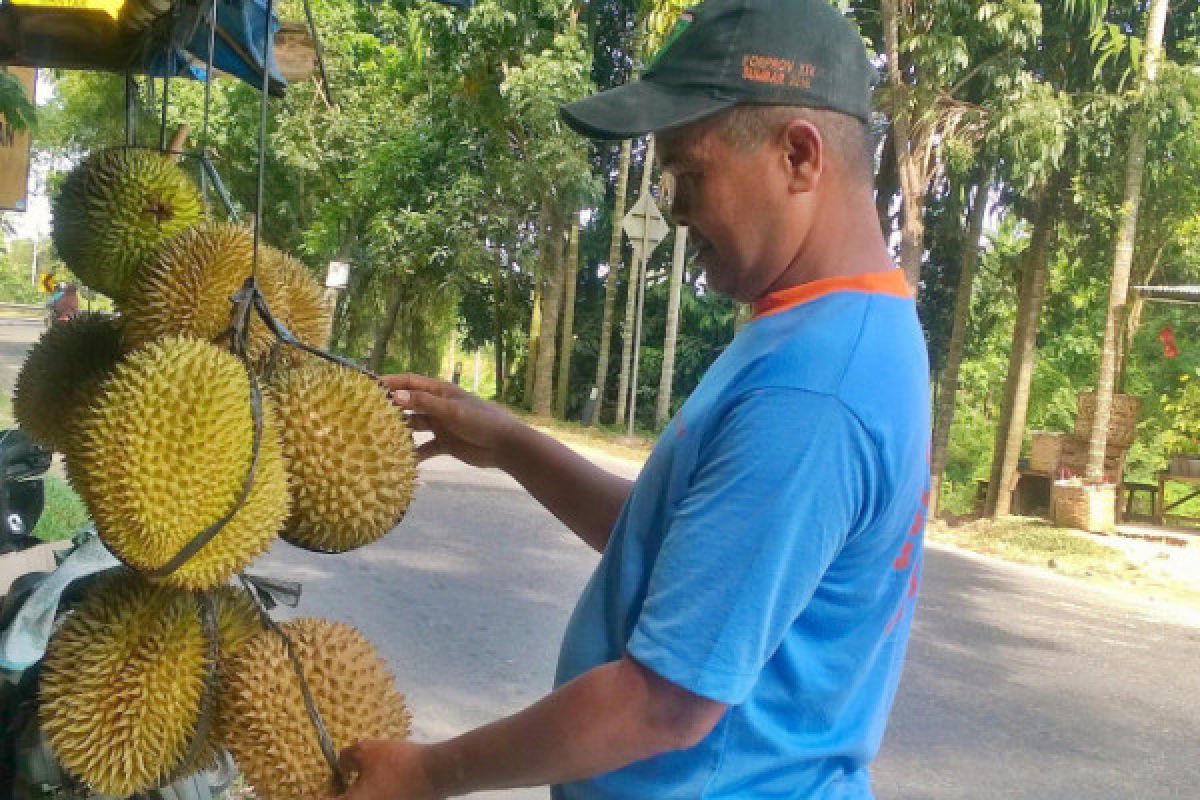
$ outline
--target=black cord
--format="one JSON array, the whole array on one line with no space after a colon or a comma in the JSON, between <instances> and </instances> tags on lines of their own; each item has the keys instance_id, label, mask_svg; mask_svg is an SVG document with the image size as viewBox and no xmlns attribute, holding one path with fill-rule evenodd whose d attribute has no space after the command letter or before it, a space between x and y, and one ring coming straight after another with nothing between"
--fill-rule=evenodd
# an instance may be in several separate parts
<instances>
[{"instance_id":1,"label":"black cord","mask_svg":"<svg viewBox=\"0 0 1200 800\"><path fill-rule=\"evenodd\" d=\"M304 674L302 665L297 655L292 641L283 629L270 617L259 593L260 589L243 573L239 573L238 577L247 593L255 604L264 625L268 630L280 637L297 678L306 710L314 727L322 753L333 775L336 791L340 794L346 791L348 784L341 769L334 744L313 697Z\"/></svg>"},{"instance_id":2,"label":"black cord","mask_svg":"<svg viewBox=\"0 0 1200 800\"><path fill-rule=\"evenodd\" d=\"M208 149L212 83L216 32L218 12L217 0L212 0L209 13L208 40L208 46L206 62L202 126L199 151L206 157ZM208 208L208 187L209 177L206 169L201 169L201 187L205 208Z\"/></svg>"},{"instance_id":3,"label":"black cord","mask_svg":"<svg viewBox=\"0 0 1200 800\"><path fill-rule=\"evenodd\" d=\"M257 195L253 236L253 256L251 278L256 275L259 259L264 198L269 90L272 56L273 37L271 27L274 5L274 0L266 0L263 40L264 40L261 96L260 103L259 156L257 187Z\"/></svg>"},{"instance_id":4,"label":"black cord","mask_svg":"<svg viewBox=\"0 0 1200 800\"><path fill-rule=\"evenodd\" d=\"M174 28L175 16L174 3L172 3L168 18L168 33L163 55L163 91L160 128L159 145L160 151L165 151L167 144L167 122L169 102L169 88L174 55Z\"/></svg>"}]
</instances>

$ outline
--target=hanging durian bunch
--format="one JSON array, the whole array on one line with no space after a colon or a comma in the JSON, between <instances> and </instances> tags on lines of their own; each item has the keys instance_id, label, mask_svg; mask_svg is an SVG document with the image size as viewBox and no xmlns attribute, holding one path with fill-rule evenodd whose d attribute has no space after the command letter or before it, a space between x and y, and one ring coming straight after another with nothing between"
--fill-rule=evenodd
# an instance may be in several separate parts
<instances>
[{"instance_id":1,"label":"hanging durian bunch","mask_svg":"<svg viewBox=\"0 0 1200 800\"><path fill-rule=\"evenodd\" d=\"M280 534L298 547L340 553L373 542L395 527L411 502L416 470L411 430L372 378L282 344L261 318L250 318L241 348L233 342L233 299L252 274L272 317L300 340L317 348L327 340L331 322L323 291L303 264L279 250L261 245L256 265L253 234L241 226L206 221L197 189L170 156L140 149L97 151L69 175L54 206L54 239L63 258L82 282L113 299L119 315L86 314L51 328L31 351L18 378L14 408L18 422L35 440L66 455L68 477L83 499L106 546L130 568L96 585L55 634L48 651L41 686L41 723L62 765L97 791L120 795L143 791L211 762L218 749L229 749L261 797L332 797L331 773L300 695L298 675L280 633L264 630L248 596L227 584ZM305 619L283 626L333 744L339 749L363 738L408 735L409 715L380 658L352 627ZM219 622L216 663L195 592L212 597ZM205 710L206 680L219 676L216 708ZM214 534L184 559L181 554L202 532Z\"/></svg>"}]
</instances>

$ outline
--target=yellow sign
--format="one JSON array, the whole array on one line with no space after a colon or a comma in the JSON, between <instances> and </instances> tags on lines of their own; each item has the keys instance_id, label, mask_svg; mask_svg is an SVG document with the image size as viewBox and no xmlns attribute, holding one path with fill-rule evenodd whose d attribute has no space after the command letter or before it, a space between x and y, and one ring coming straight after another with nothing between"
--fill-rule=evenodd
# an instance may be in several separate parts
<instances>
[{"instance_id":1,"label":"yellow sign","mask_svg":"<svg viewBox=\"0 0 1200 800\"><path fill-rule=\"evenodd\" d=\"M4 119L0 118L0 209L19 211L26 211L28 178L30 159L31 136L29 130L17 131L10 127ZM36 69L22 67L9 67L8 72L19 80L31 102L35 100Z\"/></svg>"},{"instance_id":2,"label":"yellow sign","mask_svg":"<svg viewBox=\"0 0 1200 800\"><path fill-rule=\"evenodd\" d=\"M41 273L39 280L39 287L44 293L51 294L57 289L57 282L51 273Z\"/></svg>"},{"instance_id":3,"label":"yellow sign","mask_svg":"<svg viewBox=\"0 0 1200 800\"><path fill-rule=\"evenodd\" d=\"M107 14L115 20L127 0L9 0L10 5L17 6L55 8L69 10L76 10L99 11Z\"/></svg>"}]
</instances>

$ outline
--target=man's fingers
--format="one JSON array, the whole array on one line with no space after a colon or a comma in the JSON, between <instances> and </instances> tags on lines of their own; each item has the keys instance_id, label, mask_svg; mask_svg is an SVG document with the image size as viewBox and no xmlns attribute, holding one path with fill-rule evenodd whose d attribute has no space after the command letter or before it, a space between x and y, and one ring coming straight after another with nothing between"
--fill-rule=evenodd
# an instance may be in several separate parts
<instances>
[{"instance_id":1,"label":"man's fingers","mask_svg":"<svg viewBox=\"0 0 1200 800\"><path fill-rule=\"evenodd\" d=\"M357 743L344 748L340 753L338 759L338 766L343 774L361 772L361 756L360 745Z\"/></svg>"},{"instance_id":2,"label":"man's fingers","mask_svg":"<svg viewBox=\"0 0 1200 800\"><path fill-rule=\"evenodd\" d=\"M403 409L437 418L445 418L450 414L453 407L454 400L419 390L406 390L400 389L392 391L391 395L393 404Z\"/></svg>"},{"instance_id":3,"label":"man's fingers","mask_svg":"<svg viewBox=\"0 0 1200 800\"><path fill-rule=\"evenodd\" d=\"M436 438L422 444L416 448L416 455L418 463L422 462L428 459L443 454L437 439Z\"/></svg>"},{"instance_id":4,"label":"man's fingers","mask_svg":"<svg viewBox=\"0 0 1200 800\"><path fill-rule=\"evenodd\" d=\"M451 396L462 390L454 384L417 374L409 373L380 376L379 382L391 391L402 390L423 392L440 396Z\"/></svg>"},{"instance_id":5,"label":"man's fingers","mask_svg":"<svg viewBox=\"0 0 1200 800\"><path fill-rule=\"evenodd\" d=\"M427 432L432 430L430 418L423 414L412 413L406 417L406 421L410 429L415 432Z\"/></svg>"}]
</instances>

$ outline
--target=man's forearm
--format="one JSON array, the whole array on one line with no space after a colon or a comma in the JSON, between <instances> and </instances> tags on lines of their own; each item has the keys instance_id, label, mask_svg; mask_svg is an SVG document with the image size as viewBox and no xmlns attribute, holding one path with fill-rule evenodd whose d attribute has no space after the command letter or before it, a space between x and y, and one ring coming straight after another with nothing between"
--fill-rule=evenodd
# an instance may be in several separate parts
<instances>
[{"instance_id":1,"label":"man's forearm","mask_svg":"<svg viewBox=\"0 0 1200 800\"><path fill-rule=\"evenodd\" d=\"M632 482L603 470L561 443L527 426L518 426L499 455L499 466L514 478L537 500L592 548L603 553L620 510L632 487Z\"/></svg>"},{"instance_id":2,"label":"man's forearm","mask_svg":"<svg viewBox=\"0 0 1200 800\"><path fill-rule=\"evenodd\" d=\"M597 668L563 686L526 710L443 743L425 746L423 757L426 773L442 798L478 791L571 782L607 772L666 751L691 744L680 738L668 720L648 720L646 710L652 705L642 693L635 675L631 680L629 663L621 660Z\"/></svg>"}]
</instances>

